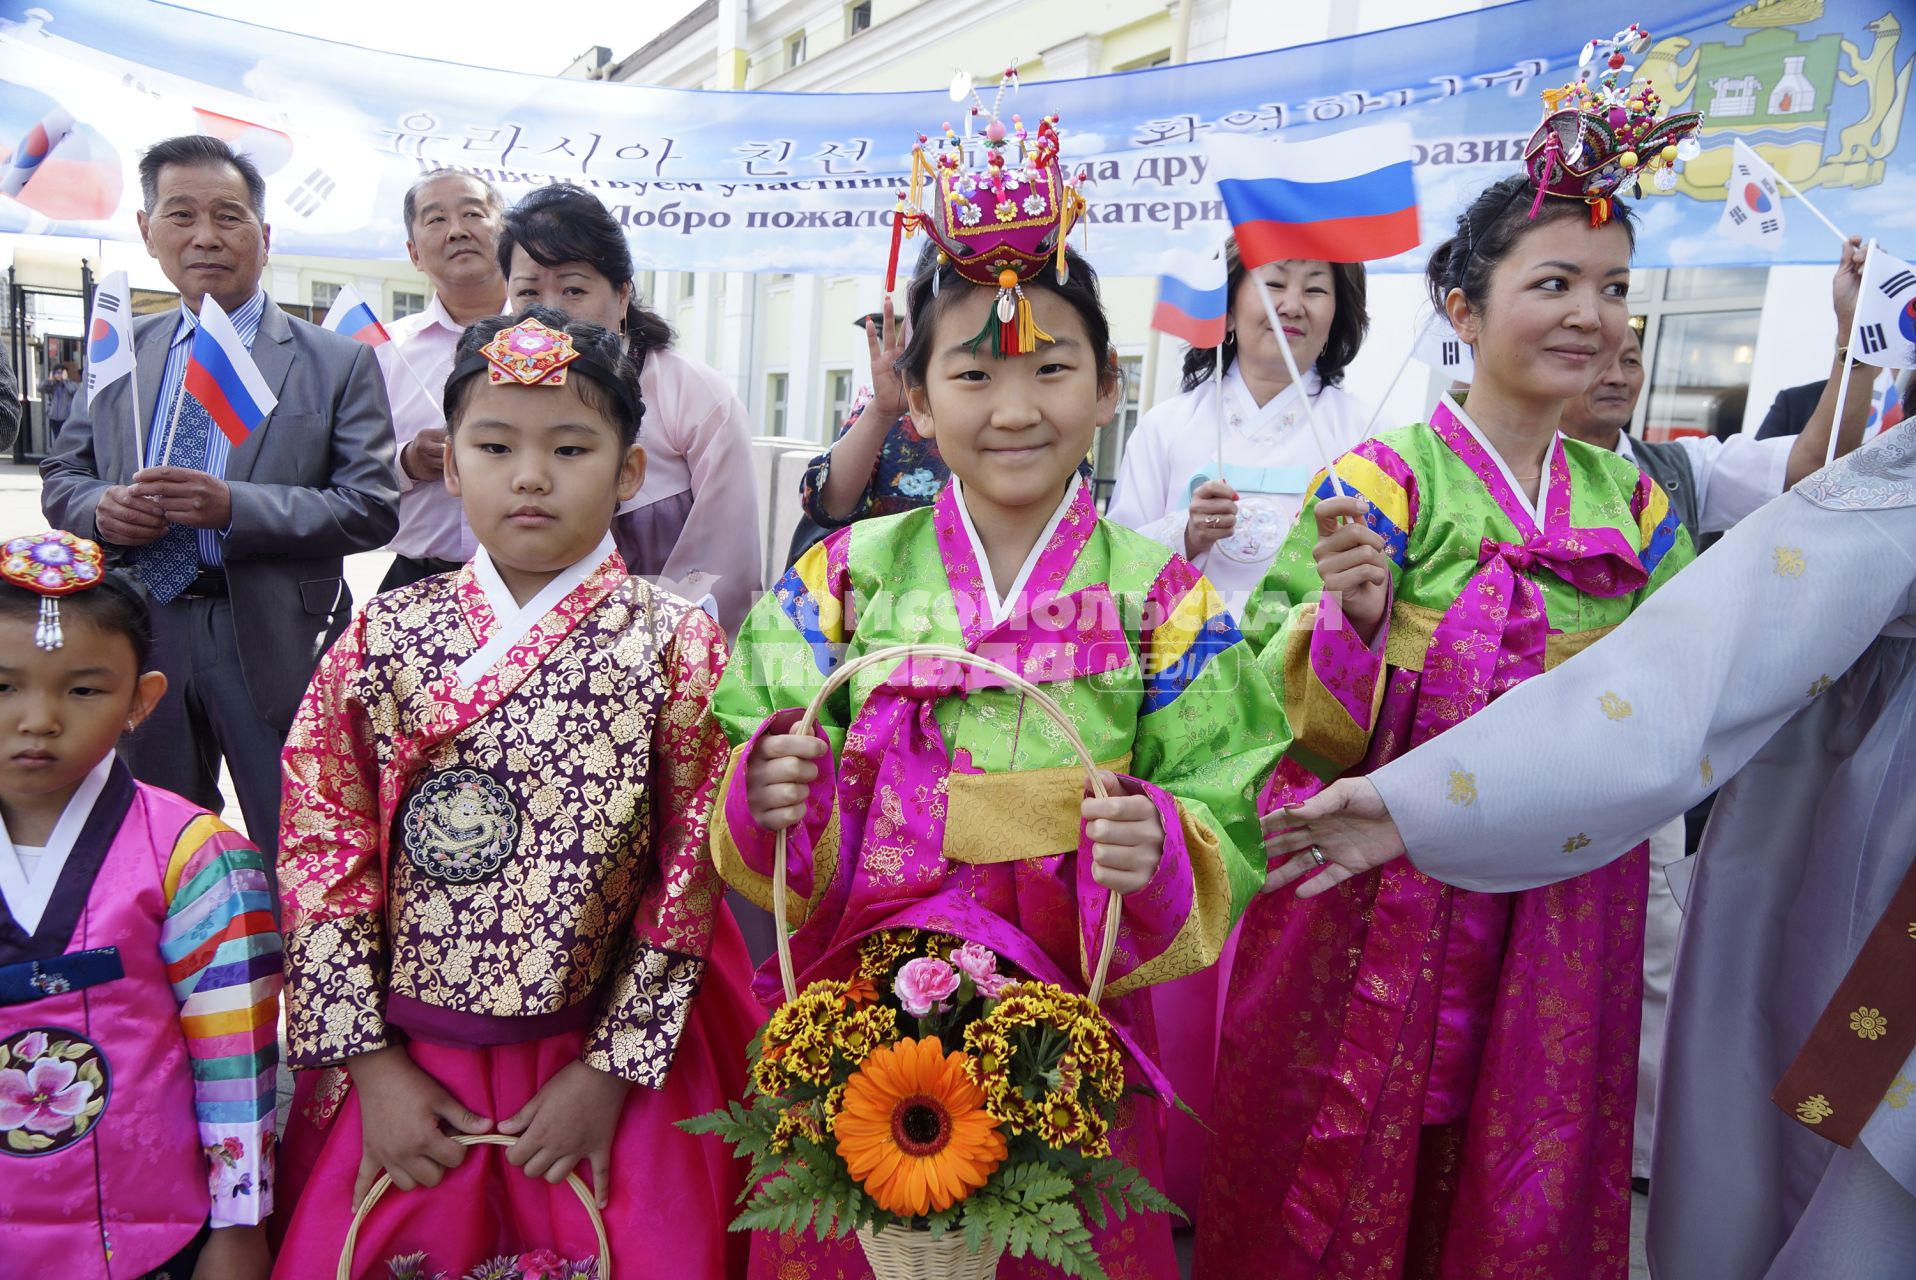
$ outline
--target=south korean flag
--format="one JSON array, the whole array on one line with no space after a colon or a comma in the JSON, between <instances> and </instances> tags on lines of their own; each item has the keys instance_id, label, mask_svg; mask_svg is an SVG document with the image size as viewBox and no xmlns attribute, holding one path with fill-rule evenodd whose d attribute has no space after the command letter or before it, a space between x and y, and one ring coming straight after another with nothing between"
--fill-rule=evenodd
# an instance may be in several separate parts
<instances>
[{"instance_id":1,"label":"south korean flag","mask_svg":"<svg viewBox=\"0 0 1916 1280\"><path fill-rule=\"evenodd\" d=\"M1779 248L1784 237L1785 219L1777 178L1772 167L1739 138L1734 140L1733 157L1729 172L1724 210L1719 221L1718 232L1772 252Z\"/></svg>"},{"instance_id":2,"label":"south korean flag","mask_svg":"<svg viewBox=\"0 0 1916 1280\"><path fill-rule=\"evenodd\" d=\"M1462 342L1446 318L1433 312L1425 321L1418 332L1412 353L1415 358L1437 372L1447 375L1456 382L1468 384L1474 377L1474 352L1470 346Z\"/></svg>"},{"instance_id":3,"label":"south korean flag","mask_svg":"<svg viewBox=\"0 0 1916 1280\"><path fill-rule=\"evenodd\" d=\"M1916 268L1884 252L1871 241L1863 272L1859 297L1848 342L1850 359L1884 368L1916 368Z\"/></svg>"}]
</instances>

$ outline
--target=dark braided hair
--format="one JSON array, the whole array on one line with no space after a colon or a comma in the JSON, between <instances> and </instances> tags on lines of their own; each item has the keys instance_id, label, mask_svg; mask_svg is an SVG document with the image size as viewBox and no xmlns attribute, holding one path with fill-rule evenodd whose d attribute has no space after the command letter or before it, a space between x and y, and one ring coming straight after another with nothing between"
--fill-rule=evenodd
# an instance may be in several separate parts
<instances>
[{"instance_id":1,"label":"dark braided hair","mask_svg":"<svg viewBox=\"0 0 1916 1280\"><path fill-rule=\"evenodd\" d=\"M628 448L637 440L644 408L636 392L638 384L636 370L619 336L601 325L572 319L563 311L535 303L519 315L487 317L468 327L457 342L454 363L455 376L464 362L502 332L530 318L569 335L576 350L595 359L593 364L580 360L568 366L568 384L574 387L580 401L616 426L622 446ZM456 433L475 387L482 379L476 369L448 379L443 392L443 410L449 436ZM623 380L631 396L627 398L601 380L600 368Z\"/></svg>"},{"instance_id":2,"label":"dark braided hair","mask_svg":"<svg viewBox=\"0 0 1916 1280\"><path fill-rule=\"evenodd\" d=\"M110 569L94 587L58 599L64 626L77 617L106 632L124 635L132 647L136 661L136 672L146 672L154 644L150 596L136 574L124 569ZM37 621L44 597L28 588L0 580L0 616Z\"/></svg>"},{"instance_id":3,"label":"dark braided hair","mask_svg":"<svg viewBox=\"0 0 1916 1280\"><path fill-rule=\"evenodd\" d=\"M1334 313L1326 343L1313 365L1324 385L1340 386L1345 370L1363 345L1368 329L1366 269L1363 263L1329 263L1333 282ZM1211 378L1217 370L1217 347L1194 347L1187 349L1182 368L1181 391L1192 391ZM1234 238L1226 241L1224 252L1227 271L1227 308L1235 306L1239 287L1250 275L1243 265ZM1238 347L1235 335L1228 333L1223 345L1223 369L1227 370L1236 362Z\"/></svg>"},{"instance_id":4,"label":"dark braided hair","mask_svg":"<svg viewBox=\"0 0 1916 1280\"><path fill-rule=\"evenodd\" d=\"M1426 286L1433 305L1441 316L1451 289L1460 289L1473 312L1482 308L1490 291L1490 279L1496 267L1507 257L1518 240L1532 228L1570 217L1588 219L1588 206L1580 200L1545 196L1534 220L1528 215L1536 191L1527 175L1518 172L1487 186L1458 218L1456 233L1432 251L1425 270ZM1611 220L1621 226L1634 250L1635 240L1635 213L1619 199L1611 199Z\"/></svg>"}]
</instances>

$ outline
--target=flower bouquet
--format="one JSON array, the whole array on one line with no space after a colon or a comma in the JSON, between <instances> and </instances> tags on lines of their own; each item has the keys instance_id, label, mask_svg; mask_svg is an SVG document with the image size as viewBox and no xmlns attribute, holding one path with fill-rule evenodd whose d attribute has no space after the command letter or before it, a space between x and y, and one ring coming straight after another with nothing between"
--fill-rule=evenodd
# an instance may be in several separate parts
<instances>
[{"instance_id":1,"label":"flower bouquet","mask_svg":"<svg viewBox=\"0 0 1916 1280\"><path fill-rule=\"evenodd\" d=\"M1104 1278L1090 1228L1134 1212L1178 1212L1139 1172L1112 1156L1109 1137L1124 1089L1124 1065L1114 1029L1092 1001L1062 988L1001 973L990 949L947 935L898 929L866 938L850 979L813 981L775 1011L752 1045L747 1100L682 1124L689 1132L718 1135L752 1161L743 1208L731 1228L786 1232L810 1227L821 1240L855 1231L879 1280L917 1276L986 1277L1004 1251L1044 1261L1073 1276Z\"/></svg>"},{"instance_id":2,"label":"flower bouquet","mask_svg":"<svg viewBox=\"0 0 1916 1280\"><path fill-rule=\"evenodd\" d=\"M775 837L770 893L784 1002L753 1041L747 1099L680 1125L691 1133L717 1135L752 1162L735 1230L797 1231L809 1226L820 1241L855 1232L878 1280L984 1280L1007 1248L1076 1276L1106 1280L1090 1230L1135 1212L1179 1212L1143 1175L1112 1156L1108 1138L1125 1084L1115 1029L1097 1009L1118 935L1121 898L1110 894L1088 997L1000 972L993 952L959 938L911 929L880 931L863 940L852 977L797 986L787 922L788 836L782 829ZM988 673L1035 704L1071 745L1094 795L1108 795L1091 751L1054 698L1013 670L954 645L924 643L878 648L838 664L789 732L807 736L829 697L861 671L917 658L943 660Z\"/></svg>"}]
</instances>

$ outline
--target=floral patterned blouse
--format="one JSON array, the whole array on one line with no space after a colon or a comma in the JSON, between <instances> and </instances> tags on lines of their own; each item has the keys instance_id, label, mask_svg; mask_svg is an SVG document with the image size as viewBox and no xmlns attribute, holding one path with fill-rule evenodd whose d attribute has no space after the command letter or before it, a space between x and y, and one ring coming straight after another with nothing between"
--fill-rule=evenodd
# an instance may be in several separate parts
<instances>
[{"instance_id":1,"label":"floral patterned blouse","mask_svg":"<svg viewBox=\"0 0 1916 1280\"><path fill-rule=\"evenodd\" d=\"M829 449L812 460L799 484L803 512L822 529L836 529L867 518L895 514L930 505L944 487L950 474L934 441L917 434L908 415L902 415L888 431L862 495L849 515L842 519L833 518L823 507L822 496L829 474L832 453ZM872 397L869 386L860 391L834 442L842 438L859 418Z\"/></svg>"}]
</instances>

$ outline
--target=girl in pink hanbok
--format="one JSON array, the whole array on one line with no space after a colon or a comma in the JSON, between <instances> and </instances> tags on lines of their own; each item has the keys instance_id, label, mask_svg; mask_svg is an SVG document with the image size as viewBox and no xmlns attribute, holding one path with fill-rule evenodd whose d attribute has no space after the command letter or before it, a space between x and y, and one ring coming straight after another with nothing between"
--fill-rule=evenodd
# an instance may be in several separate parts
<instances>
[{"instance_id":1,"label":"girl in pink hanbok","mask_svg":"<svg viewBox=\"0 0 1916 1280\"><path fill-rule=\"evenodd\" d=\"M1245 914L1223 1022L1194 1273L1205 1280L1516 1277L1526 1280L1624 1280L1629 1264L1630 1168L1647 865L1642 847L1620 861L1557 885L1509 895L1455 891L1403 863L1311 899L1263 896ZM1364 773L1460 723L1512 688L1597 642L1692 556L1665 494L1618 455L1559 437L1558 415L1620 348L1629 318L1630 223L1609 194L1629 176L1666 173L1695 117L1657 121L1654 90L1631 82L1620 50L1602 78L1548 94L1554 110L1531 143L1529 171L1484 190L1428 262L1430 297L1476 354L1468 401L1446 395L1427 422L1388 432L1344 455L1318 484L1252 606L1245 631L1280 686L1294 740L1266 795L1266 811L1301 801L1343 773ZM1463 768L1450 776L1448 803L1465 812L1478 801L1476 779ZM1608 694L1602 712L1613 722L1655 711Z\"/></svg>"},{"instance_id":2,"label":"girl in pink hanbok","mask_svg":"<svg viewBox=\"0 0 1916 1280\"><path fill-rule=\"evenodd\" d=\"M263 1226L274 1205L274 1113L281 950L266 867L260 851L215 817L173 794L135 781L114 751L121 734L136 729L166 693L165 675L147 668L154 637L144 589L124 573L105 571L100 546L62 531L10 539L0 550L0 1181L0 1236L10 1274L92 1280L264 1280L270 1265Z\"/></svg>"},{"instance_id":3,"label":"girl in pink hanbok","mask_svg":"<svg viewBox=\"0 0 1916 1280\"><path fill-rule=\"evenodd\" d=\"M718 624L696 607L628 575L608 533L617 503L637 490L644 472L636 381L613 333L536 306L521 320L487 319L465 333L446 389L447 477L482 548L468 566L377 597L322 663L287 743L280 869L287 939L289 1059L302 1073L287 1136L289 1176L299 1183L276 1275L331 1277L354 1209L382 1169L399 1189L370 1213L356 1248L355 1275L582 1276L599 1252L588 1216L564 1180L575 1171L589 1180L620 1272L720 1280L743 1269L743 1241L725 1232L743 1172L717 1140L687 1136L674 1123L738 1097L757 1010L746 989L748 962L707 851L707 819L728 744L708 705L727 652ZM454 1134L507 1134L511 1146L460 1147Z\"/></svg>"},{"instance_id":4,"label":"girl in pink hanbok","mask_svg":"<svg viewBox=\"0 0 1916 1280\"><path fill-rule=\"evenodd\" d=\"M789 834L791 948L800 981L849 976L862 946L913 945L908 932L949 934L987 947L1018 973L1081 992L1090 979L1111 894L1124 897L1103 1008L1131 1049L1129 1083L1162 1091L1147 988L1211 965L1259 875L1255 796L1284 742L1277 706L1219 595L1189 563L1158 543L1099 518L1079 464L1112 416L1121 389L1093 268L1061 243L1077 198L1055 161L1054 120L1045 119L1029 152L994 120L995 160L978 175L940 162L928 197L949 214L909 291L910 336L900 363L916 429L936 441L953 479L930 507L852 524L806 552L748 618L714 705L735 747L713 822L714 855L728 880L767 907L776 832ZM1090 797L1073 747L1000 679L933 657L911 656L857 678L827 702L813 734L793 733L798 714L845 659L914 642L958 647L1013 669L1055 698L1100 763L1110 797ZM868 1280L872 1273L854 1240L759 1234L751 1274L764 1280ZM1168 1214L1148 1213L1097 1222L1092 1238L1107 1274L1135 1280L1177 1280ZM1165 1108L1141 1089L1126 1098L1113 1152L1160 1184ZM1059 1270L1032 1258L1006 1258L1000 1276L1052 1280ZM760 991L778 990L768 965Z\"/></svg>"}]
</instances>

